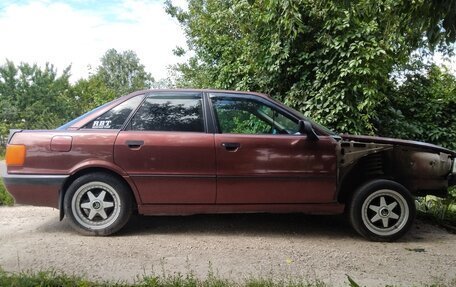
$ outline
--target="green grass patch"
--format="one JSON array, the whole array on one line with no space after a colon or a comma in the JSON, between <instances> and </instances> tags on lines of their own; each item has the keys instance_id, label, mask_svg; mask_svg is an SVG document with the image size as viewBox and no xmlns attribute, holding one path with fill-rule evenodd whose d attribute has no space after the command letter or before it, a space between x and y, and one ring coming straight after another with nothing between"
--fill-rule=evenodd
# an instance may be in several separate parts
<instances>
[{"instance_id":1,"label":"green grass patch","mask_svg":"<svg viewBox=\"0 0 456 287\"><path fill-rule=\"evenodd\" d=\"M278 281L270 279L247 279L240 283L219 278L210 273L205 279L198 279L191 273L185 276L180 274L156 276L139 276L133 283L101 281L91 281L79 276L71 275L67 275L61 272L55 271L28 272L14 273L4 271L0 267L0 286L15 286L19 287L26 286L62 286L60 287L73 286L87 287L96 286L124 286L141 287L145 286L156 287L321 287L330 286L318 281L309 283L305 281ZM350 283L346 286L353 286Z\"/></svg>"},{"instance_id":2,"label":"green grass patch","mask_svg":"<svg viewBox=\"0 0 456 287\"><path fill-rule=\"evenodd\" d=\"M98 283L89 281L77 276L69 276L59 272L54 271L38 272L34 273L28 272L16 273L12 273L6 272L0 269L0 286L18 286L16 287L25 286L82 286L103 286Z\"/></svg>"},{"instance_id":3,"label":"green grass patch","mask_svg":"<svg viewBox=\"0 0 456 287\"><path fill-rule=\"evenodd\" d=\"M433 196L428 196L421 198L417 198L417 203L418 215L422 218L430 220L438 224L442 224L448 226L452 226L456 228L456 187L450 188L448 197L443 199Z\"/></svg>"},{"instance_id":4,"label":"green grass patch","mask_svg":"<svg viewBox=\"0 0 456 287\"><path fill-rule=\"evenodd\" d=\"M0 286L26 287L30 286L69 287L69 286L90 287L95 286L144 287L148 286L153 287L327 287L332 286L320 281L307 281L302 279L290 280L264 279L265 278L250 279L246 279L240 282L231 281L226 279L222 279L211 273L204 279L199 279L191 273L187 275L176 274L174 275L150 276L138 276L136 280L132 283L122 282L96 281L92 281L76 275L69 275L56 271L26 272L17 273L7 272L0 268ZM456 280L449 283L420 284L415 286L440 287L455 286ZM354 287L365 286L357 283L354 279L347 275L347 280L343 286Z\"/></svg>"},{"instance_id":5,"label":"green grass patch","mask_svg":"<svg viewBox=\"0 0 456 287\"><path fill-rule=\"evenodd\" d=\"M0 178L0 206L10 206L14 204L14 200L10 194L7 191L4 185L2 180Z\"/></svg>"}]
</instances>

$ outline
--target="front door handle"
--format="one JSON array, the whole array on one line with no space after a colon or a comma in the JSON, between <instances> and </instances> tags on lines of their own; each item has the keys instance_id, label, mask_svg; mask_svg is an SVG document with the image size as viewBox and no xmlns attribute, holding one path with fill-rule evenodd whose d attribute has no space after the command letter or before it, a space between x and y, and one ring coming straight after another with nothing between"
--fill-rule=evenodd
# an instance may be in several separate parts
<instances>
[{"instance_id":1,"label":"front door handle","mask_svg":"<svg viewBox=\"0 0 456 287\"><path fill-rule=\"evenodd\" d=\"M127 140L126 143L130 149L139 149L144 145L144 141L140 140Z\"/></svg>"},{"instance_id":2,"label":"front door handle","mask_svg":"<svg viewBox=\"0 0 456 287\"><path fill-rule=\"evenodd\" d=\"M240 143L234 143L228 142L224 142L223 144L222 142L222 146L228 151L237 151L240 147Z\"/></svg>"}]
</instances>

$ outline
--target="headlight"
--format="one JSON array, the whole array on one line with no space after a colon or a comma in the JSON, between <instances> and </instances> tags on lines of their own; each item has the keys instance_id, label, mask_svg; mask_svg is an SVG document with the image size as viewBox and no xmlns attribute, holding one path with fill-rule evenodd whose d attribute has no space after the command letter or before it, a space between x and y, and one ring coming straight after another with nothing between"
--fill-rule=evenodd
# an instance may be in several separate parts
<instances>
[{"instance_id":1,"label":"headlight","mask_svg":"<svg viewBox=\"0 0 456 287\"><path fill-rule=\"evenodd\" d=\"M454 174L456 174L456 158L453 159L452 172Z\"/></svg>"}]
</instances>

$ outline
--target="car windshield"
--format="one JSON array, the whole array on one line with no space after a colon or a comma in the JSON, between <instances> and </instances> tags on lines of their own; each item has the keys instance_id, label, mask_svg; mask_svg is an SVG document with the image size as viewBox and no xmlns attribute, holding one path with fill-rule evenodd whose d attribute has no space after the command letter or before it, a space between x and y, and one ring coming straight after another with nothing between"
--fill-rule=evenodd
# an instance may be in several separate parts
<instances>
[{"instance_id":1,"label":"car windshield","mask_svg":"<svg viewBox=\"0 0 456 287\"><path fill-rule=\"evenodd\" d=\"M91 110L76 118L72 120L57 128L55 129L58 130L65 130L72 126L72 125L85 117L90 115L94 113L100 109L112 103L114 101L109 101L111 102L106 103Z\"/></svg>"}]
</instances>

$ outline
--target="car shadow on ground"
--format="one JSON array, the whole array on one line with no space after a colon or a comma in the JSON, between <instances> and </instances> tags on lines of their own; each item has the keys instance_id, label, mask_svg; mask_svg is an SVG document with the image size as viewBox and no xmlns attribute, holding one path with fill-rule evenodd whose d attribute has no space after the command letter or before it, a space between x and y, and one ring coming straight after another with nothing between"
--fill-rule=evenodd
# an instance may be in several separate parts
<instances>
[{"instance_id":1,"label":"car shadow on ground","mask_svg":"<svg viewBox=\"0 0 456 287\"><path fill-rule=\"evenodd\" d=\"M132 217L128 225L119 232L117 236L128 236L144 234L171 235L215 235L228 236L234 235L251 236L265 236L290 237L320 239L345 239L365 241L366 240L355 232L346 218L342 215L310 215L298 214L223 214L180 216L143 216L137 215ZM410 231L397 241L402 242L422 242L435 240L435 238L426 235L435 232L446 232L436 227L422 221L416 220Z\"/></svg>"},{"instance_id":2,"label":"car shadow on ground","mask_svg":"<svg viewBox=\"0 0 456 287\"><path fill-rule=\"evenodd\" d=\"M227 235L261 236L262 235L275 236L273 235L281 236L285 235L290 236L328 236L341 237L354 236L353 232L342 216L330 216L295 214L215 214L211 215L173 216L133 216L129 223L118 235L125 236L135 234L182 234Z\"/></svg>"},{"instance_id":3,"label":"car shadow on ground","mask_svg":"<svg viewBox=\"0 0 456 287\"><path fill-rule=\"evenodd\" d=\"M315 239L338 239L365 240L354 231L343 215L316 215L294 214L212 214L210 215L172 216L148 216L134 215L123 229L113 236L124 237L144 235L186 235L193 236L197 235L208 236L229 236L233 235L252 236L303 237ZM417 221L410 231L398 241L403 242L423 242L434 239L426 235L430 232L435 232L435 227L421 221ZM38 227L38 231L53 233L78 233L70 227L67 217L62 222L53 219Z\"/></svg>"},{"instance_id":4,"label":"car shadow on ground","mask_svg":"<svg viewBox=\"0 0 456 287\"><path fill-rule=\"evenodd\" d=\"M114 236L131 236L147 234L156 234L164 235L168 234L177 235L193 234L216 235L239 235L239 234L256 236L261 235L292 235L297 236L301 235L330 236L340 237L355 236L350 226L345 220L343 216L326 215L282 214L205 214L201 215L181 216L149 216L133 215L125 227ZM77 232L72 230L68 221L69 219L65 217L61 223L55 217L38 227L38 231L53 233L66 232Z\"/></svg>"}]
</instances>

